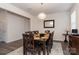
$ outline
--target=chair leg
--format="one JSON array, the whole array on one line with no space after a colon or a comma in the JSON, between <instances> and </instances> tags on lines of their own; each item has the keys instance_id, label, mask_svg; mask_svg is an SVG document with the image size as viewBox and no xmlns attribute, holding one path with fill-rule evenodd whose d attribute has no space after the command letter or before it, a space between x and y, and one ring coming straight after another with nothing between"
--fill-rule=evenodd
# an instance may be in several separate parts
<instances>
[{"instance_id":1,"label":"chair leg","mask_svg":"<svg viewBox=\"0 0 79 59\"><path fill-rule=\"evenodd\" d=\"M39 49L38 54L39 55L41 55L41 51Z\"/></svg>"},{"instance_id":2,"label":"chair leg","mask_svg":"<svg viewBox=\"0 0 79 59\"><path fill-rule=\"evenodd\" d=\"M47 54L44 52L46 51L45 42L43 42L43 55Z\"/></svg>"},{"instance_id":3,"label":"chair leg","mask_svg":"<svg viewBox=\"0 0 79 59\"><path fill-rule=\"evenodd\" d=\"M51 49L49 49L50 54L51 53Z\"/></svg>"},{"instance_id":4,"label":"chair leg","mask_svg":"<svg viewBox=\"0 0 79 59\"><path fill-rule=\"evenodd\" d=\"M27 55L27 51L23 51L23 54L26 55Z\"/></svg>"},{"instance_id":5,"label":"chair leg","mask_svg":"<svg viewBox=\"0 0 79 59\"><path fill-rule=\"evenodd\" d=\"M45 50L43 50L43 55L45 55Z\"/></svg>"},{"instance_id":6,"label":"chair leg","mask_svg":"<svg viewBox=\"0 0 79 59\"><path fill-rule=\"evenodd\" d=\"M25 55L25 51L23 49L23 55Z\"/></svg>"},{"instance_id":7,"label":"chair leg","mask_svg":"<svg viewBox=\"0 0 79 59\"><path fill-rule=\"evenodd\" d=\"M49 48L47 48L47 55L49 55Z\"/></svg>"},{"instance_id":8,"label":"chair leg","mask_svg":"<svg viewBox=\"0 0 79 59\"><path fill-rule=\"evenodd\" d=\"M23 54L26 55L27 55L27 51L24 47L23 49Z\"/></svg>"},{"instance_id":9,"label":"chair leg","mask_svg":"<svg viewBox=\"0 0 79 59\"><path fill-rule=\"evenodd\" d=\"M32 51L31 54L34 55L36 54Z\"/></svg>"},{"instance_id":10,"label":"chair leg","mask_svg":"<svg viewBox=\"0 0 79 59\"><path fill-rule=\"evenodd\" d=\"M26 50L25 55L27 55L27 51Z\"/></svg>"}]
</instances>

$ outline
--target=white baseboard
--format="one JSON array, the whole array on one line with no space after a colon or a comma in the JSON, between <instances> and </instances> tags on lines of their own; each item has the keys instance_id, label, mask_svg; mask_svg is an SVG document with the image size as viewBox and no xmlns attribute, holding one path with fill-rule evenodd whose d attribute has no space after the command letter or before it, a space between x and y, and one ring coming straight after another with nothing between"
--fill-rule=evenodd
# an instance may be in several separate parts
<instances>
[{"instance_id":1,"label":"white baseboard","mask_svg":"<svg viewBox=\"0 0 79 59\"><path fill-rule=\"evenodd\" d=\"M16 39L18 40L7 41L5 42L8 43L13 42L19 40L22 40L20 39Z\"/></svg>"},{"instance_id":2,"label":"white baseboard","mask_svg":"<svg viewBox=\"0 0 79 59\"><path fill-rule=\"evenodd\" d=\"M63 40L61 39L54 39L52 40L60 41L64 41L64 38Z\"/></svg>"}]
</instances>

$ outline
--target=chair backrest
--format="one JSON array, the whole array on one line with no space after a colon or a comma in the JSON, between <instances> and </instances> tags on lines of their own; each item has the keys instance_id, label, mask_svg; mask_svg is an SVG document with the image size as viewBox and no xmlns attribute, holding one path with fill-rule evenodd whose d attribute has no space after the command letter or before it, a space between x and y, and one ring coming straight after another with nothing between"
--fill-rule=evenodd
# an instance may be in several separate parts
<instances>
[{"instance_id":1,"label":"chair backrest","mask_svg":"<svg viewBox=\"0 0 79 59\"><path fill-rule=\"evenodd\" d=\"M35 34L39 33L39 31L31 31Z\"/></svg>"},{"instance_id":2,"label":"chair backrest","mask_svg":"<svg viewBox=\"0 0 79 59\"><path fill-rule=\"evenodd\" d=\"M45 33L48 33L46 34L50 33L50 30L45 30Z\"/></svg>"},{"instance_id":3,"label":"chair backrest","mask_svg":"<svg viewBox=\"0 0 79 59\"><path fill-rule=\"evenodd\" d=\"M34 43L33 34L30 32L25 32L27 33L23 34L23 44L26 49L33 48L34 48Z\"/></svg>"},{"instance_id":4,"label":"chair backrest","mask_svg":"<svg viewBox=\"0 0 79 59\"><path fill-rule=\"evenodd\" d=\"M49 39L53 40L54 32L50 33L49 34Z\"/></svg>"},{"instance_id":5,"label":"chair backrest","mask_svg":"<svg viewBox=\"0 0 79 59\"><path fill-rule=\"evenodd\" d=\"M51 49L53 45L53 40L54 32L52 32L51 34L50 32L48 43L50 47Z\"/></svg>"},{"instance_id":6,"label":"chair backrest","mask_svg":"<svg viewBox=\"0 0 79 59\"><path fill-rule=\"evenodd\" d=\"M51 40L53 40L54 32L54 30L51 34Z\"/></svg>"},{"instance_id":7,"label":"chair backrest","mask_svg":"<svg viewBox=\"0 0 79 59\"><path fill-rule=\"evenodd\" d=\"M30 33L31 35L32 31L27 31L29 32L25 32L25 34L29 35Z\"/></svg>"}]
</instances>

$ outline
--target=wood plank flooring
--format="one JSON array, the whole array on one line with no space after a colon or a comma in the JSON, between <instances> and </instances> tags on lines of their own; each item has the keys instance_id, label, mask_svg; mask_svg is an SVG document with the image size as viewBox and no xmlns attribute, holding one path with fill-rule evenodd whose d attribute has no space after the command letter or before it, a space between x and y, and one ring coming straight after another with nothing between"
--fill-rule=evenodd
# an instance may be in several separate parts
<instances>
[{"instance_id":1,"label":"wood plank flooring","mask_svg":"<svg viewBox=\"0 0 79 59\"><path fill-rule=\"evenodd\" d=\"M0 43L0 55L4 55L12 51L17 49L17 48L21 47L23 43L22 42L24 41L20 40L15 41L10 43Z\"/></svg>"},{"instance_id":2,"label":"wood plank flooring","mask_svg":"<svg viewBox=\"0 0 79 59\"><path fill-rule=\"evenodd\" d=\"M0 43L0 55L5 55L10 52L15 50L23 45L23 41L22 40L18 40L10 43ZM56 42L60 42L61 43L64 55L70 55L70 53L68 51L68 43L66 43L59 41L53 41Z\"/></svg>"}]
</instances>

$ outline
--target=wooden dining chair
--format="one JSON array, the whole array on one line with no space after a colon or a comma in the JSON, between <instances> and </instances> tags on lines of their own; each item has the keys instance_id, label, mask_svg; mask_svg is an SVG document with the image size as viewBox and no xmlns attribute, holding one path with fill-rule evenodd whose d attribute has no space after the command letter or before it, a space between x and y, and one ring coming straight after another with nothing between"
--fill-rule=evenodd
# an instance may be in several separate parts
<instances>
[{"instance_id":1,"label":"wooden dining chair","mask_svg":"<svg viewBox=\"0 0 79 59\"><path fill-rule=\"evenodd\" d=\"M28 33L23 34L23 54L26 55L27 55L27 51L28 52L32 54L35 54L36 51L34 47L34 43L33 36L31 32L26 32Z\"/></svg>"},{"instance_id":2,"label":"wooden dining chair","mask_svg":"<svg viewBox=\"0 0 79 59\"><path fill-rule=\"evenodd\" d=\"M42 44L43 43L42 45L43 55L45 55L47 51L47 55L49 55L50 48L50 44L51 38L50 40L51 33L49 33L49 37L46 42L43 38Z\"/></svg>"},{"instance_id":3,"label":"wooden dining chair","mask_svg":"<svg viewBox=\"0 0 79 59\"><path fill-rule=\"evenodd\" d=\"M50 30L45 30L45 33L50 33Z\"/></svg>"},{"instance_id":4,"label":"wooden dining chair","mask_svg":"<svg viewBox=\"0 0 79 59\"><path fill-rule=\"evenodd\" d=\"M38 29L37 31L32 31L34 34L39 33Z\"/></svg>"},{"instance_id":5,"label":"wooden dining chair","mask_svg":"<svg viewBox=\"0 0 79 59\"><path fill-rule=\"evenodd\" d=\"M50 37L51 41L51 49L53 45L53 43L54 31L51 33L51 39Z\"/></svg>"},{"instance_id":6,"label":"wooden dining chair","mask_svg":"<svg viewBox=\"0 0 79 59\"><path fill-rule=\"evenodd\" d=\"M40 49L41 51L40 47L38 47L35 45L34 36L33 32L29 31L31 32L25 32L27 33L23 34L23 54L26 55L27 55L27 52L31 52L30 53L35 55L37 53L39 56L40 54Z\"/></svg>"},{"instance_id":7,"label":"wooden dining chair","mask_svg":"<svg viewBox=\"0 0 79 59\"><path fill-rule=\"evenodd\" d=\"M50 32L49 38L46 43L46 48L48 56L50 52L51 54L51 50L53 45L53 40L54 32L52 32L51 34Z\"/></svg>"},{"instance_id":8,"label":"wooden dining chair","mask_svg":"<svg viewBox=\"0 0 79 59\"><path fill-rule=\"evenodd\" d=\"M47 55L49 55L49 53L51 50L51 38L50 40L51 36L51 32L49 35L49 37L46 43L46 47Z\"/></svg>"}]
</instances>

